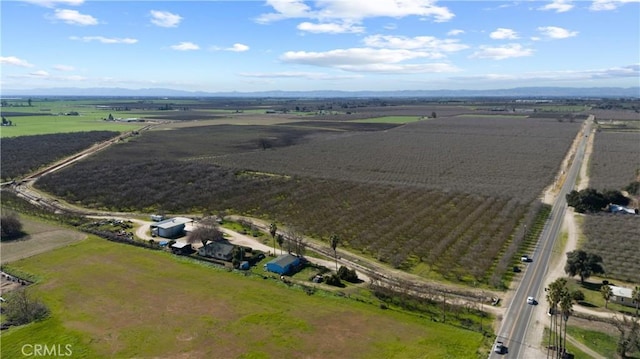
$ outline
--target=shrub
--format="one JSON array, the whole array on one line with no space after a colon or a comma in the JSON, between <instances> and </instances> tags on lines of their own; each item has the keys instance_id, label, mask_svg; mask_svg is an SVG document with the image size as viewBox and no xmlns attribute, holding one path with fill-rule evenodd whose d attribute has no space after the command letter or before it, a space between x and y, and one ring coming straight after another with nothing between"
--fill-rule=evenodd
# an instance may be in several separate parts
<instances>
[{"instance_id":1,"label":"shrub","mask_svg":"<svg viewBox=\"0 0 640 359\"><path fill-rule=\"evenodd\" d=\"M49 310L43 303L36 299L31 298L23 288L9 293L6 297L6 302L3 306L3 313L5 315L8 322L14 325L21 325L46 318L49 314Z\"/></svg>"},{"instance_id":2,"label":"shrub","mask_svg":"<svg viewBox=\"0 0 640 359\"><path fill-rule=\"evenodd\" d=\"M350 269L344 266L341 266L338 271L337 273L340 279L344 280L348 282L355 283L359 281L356 271L354 269Z\"/></svg>"},{"instance_id":3,"label":"shrub","mask_svg":"<svg viewBox=\"0 0 640 359\"><path fill-rule=\"evenodd\" d=\"M10 212L0 217L0 239L3 240L10 239L14 239L19 237L23 235L22 229L22 225L16 213Z\"/></svg>"},{"instance_id":4,"label":"shrub","mask_svg":"<svg viewBox=\"0 0 640 359\"><path fill-rule=\"evenodd\" d=\"M571 296L574 301L581 301L585 300L585 296L583 292L580 290L576 290L571 293Z\"/></svg>"},{"instance_id":5,"label":"shrub","mask_svg":"<svg viewBox=\"0 0 640 359\"><path fill-rule=\"evenodd\" d=\"M331 274L333 275L328 275L324 277L325 282L329 285L340 287L344 287L344 285L341 281L339 276L336 274Z\"/></svg>"}]
</instances>

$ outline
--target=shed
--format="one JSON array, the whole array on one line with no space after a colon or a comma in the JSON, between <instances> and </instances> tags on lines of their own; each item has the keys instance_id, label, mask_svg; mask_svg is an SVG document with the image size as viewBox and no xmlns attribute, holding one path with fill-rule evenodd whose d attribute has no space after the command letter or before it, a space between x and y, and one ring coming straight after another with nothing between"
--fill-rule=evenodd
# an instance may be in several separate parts
<instances>
[{"instance_id":1,"label":"shed","mask_svg":"<svg viewBox=\"0 0 640 359\"><path fill-rule=\"evenodd\" d=\"M290 254L285 254L276 258L265 264L266 270L283 275L288 274L296 270L301 263L300 258Z\"/></svg>"},{"instance_id":2,"label":"shed","mask_svg":"<svg viewBox=\"0 0 640 359\"><path fill-rule=\"evenodd\" d=\"M184 229L186 223L192 222L192 219L181 217L175 217L159 222L151 224L151 231L161 237L166 238L175 238L183 235Z\"/></svg>"},{"instance_id":3,"label":"shed","mask_svg":"<svg viewBox=\"0 0 640 359\"><path fill-rule=\"evenodd\" d=\"M235 246L227 241L209 241L205 246L198 248L198 254L202 256L214 258L223 260L227 261L231 261L233 257L233 251Z\"/></svg>"},{"instance_id":4,"label":"shed","mask_svg":"<svg viewBox=\"0 0 640 359\"><path fill-rule=\"evenodd\" d=\"M633 290L629 288L614 286L610 286L612 290L612 295L611 302L631 307L635 307L636 302L633 298Z\"/></svg>"},{"instance_id":5,"label":"shed","mask_svg":"<svg viewBox=\"0 0 640 359\"><path fill-rule=\"evenodd\" d=\"M190 254L194 251L190 243L182 242L175 242L172 246L171 244L171 249L174 254Z\"/></svg>"}]
</instances>

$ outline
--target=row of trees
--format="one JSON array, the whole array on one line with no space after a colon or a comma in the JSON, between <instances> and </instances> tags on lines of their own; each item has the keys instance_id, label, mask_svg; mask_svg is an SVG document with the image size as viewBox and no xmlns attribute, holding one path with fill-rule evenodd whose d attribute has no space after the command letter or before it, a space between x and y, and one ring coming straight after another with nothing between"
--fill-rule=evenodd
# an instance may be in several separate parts
<instances>
[{"instance_id":1,"label":"row of trees","mask_svg":"<svg viewBox=\"0 0 640 359\"><path fill-rule=\"evenodd\" d=\"M615 204L625 206L629 204L630 200L619 191L611 190L607 190L603 192L599 192L592 188L587 188L579 191L574 190L566 195L567 205L575 208L575 211L580 213L591 212L598 212L604 209L609 204Z\"/></svg>"}]
</instances>

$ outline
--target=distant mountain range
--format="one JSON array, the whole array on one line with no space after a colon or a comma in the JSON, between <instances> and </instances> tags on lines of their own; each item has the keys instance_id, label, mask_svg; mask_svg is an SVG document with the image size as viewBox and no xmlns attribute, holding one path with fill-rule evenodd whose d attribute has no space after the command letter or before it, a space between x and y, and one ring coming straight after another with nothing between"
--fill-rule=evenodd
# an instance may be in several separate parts
<instances>
[{"instance_id":1,"label":"distant mountain range","mask_svg":"<svg viewBox=\"0 0 640 359\"><path fill-rule=\"evenodd\" d=\"M362 98L389 97L405 98L424 97L440 97L452 98L475 97L501 97L556 98L560 97L581 98L640 98L640 87L631 87L627 88L611 87L573 88L569 87L519 87L521 88L481 90L409 90L387 91L347 91L329 90L307 91L288 91L226 92L213 92L189 91L161 88L130 89L124 88L54 88L32 89L1 89L2 98L33 96L72 97L209 97L250 97L281 98L339 98L358 97Z\"/></svg>"}]
</instances>

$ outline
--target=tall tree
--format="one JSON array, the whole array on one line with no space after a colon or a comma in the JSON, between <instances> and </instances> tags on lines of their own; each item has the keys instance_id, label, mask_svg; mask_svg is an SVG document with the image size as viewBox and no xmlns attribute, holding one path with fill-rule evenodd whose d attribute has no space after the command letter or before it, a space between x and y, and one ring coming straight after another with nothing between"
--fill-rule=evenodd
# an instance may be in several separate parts
<instances>
[{"instance_id":1,"label":"tall tree","mask_svg":"<svg viewBox=\"0 0 640 359\"><path fill-rule=\"evenodd\" d=\"M549 304L551 312L550 323L549 350L552 346L556 348L556 357L559 357L560 349L562 342L562 322L558 323L558 314L568 307L570 312L571 305L566 303L567 300L571 301L571 296L569 291L566 286L567 282L565 278L559 278L552 282L546 290L547 292L546 299Z\"/></svg>"},{"instance_id":2,"label":"tall tree","mask_svg":"<svg viewBox=\"0 0 640 359\"><path fill-rule=\"evenodd\" d=\"M284 236L282 234L278 233L276 236L276 238L277 242L281 249L281 255L283 254L283 250Z\"/></svg>"},{"instance_id":3,"label":"tall tree","mask_svg":"<svg viewBox=\"0 0 640 359\"><path fill-rule=\"evenodd\" d=\"M613 292L611 286L607 285L602 285L600 289L601 294L603 298L605 301L605 308L608 308L608 303L612 296L613 296Z\"/></svg>"},{"instance_id":4,"label":"tall tree","mask_svg":"<svg viewBox=\"0 0 640 359\"><path fill-rule=\"evenodd\" d=\"M276 240L277 226L275 222L272 222L269 226L269 232L271 235L273 239L274 257L276 254Z\"/></svg>"},{"instance_id":5,"label":"tall tree","mask_svg":"<svg viewBox=\"0 0 640 359\"><path fill-rule=\"evenodd\" d=\"M564 287L561 296L560 303L559 301L560 312L564 321L564 329L563 342L561 354L562 356L566 350L566 342L567 334L566 336L567 327L567 323L570 316L572 312L573 303L571 294L567 287Z\"/></svg>"},{"instance_id":6,"label":"tall tree","mask_svg":"<svg viewBox=\"0 0 640 359\"><path fill-rule=\"evenodd\" d=\"M340 241L339 237L337 235L333 234L334 235L331 235L329 239L331 247L332 248L334 252L334 256L336 265L336 272L338 271L337 254L337 248Z\"/></svg>"},{"instance_id":7,"label":"tall tree","mask_svg":"<svg viewBox=\"0 0 640 359\"><path fill-rule=\"evenodd\" d=\"M580 275L581 284L584 284L584 280L594 274L601 274L605 272L602 266L602 257L592 253L588 253L582 250L574 250L576 251L567 252L567 261L565 267L565 272L571 276Z\"/></svg>"}]
</instances>

